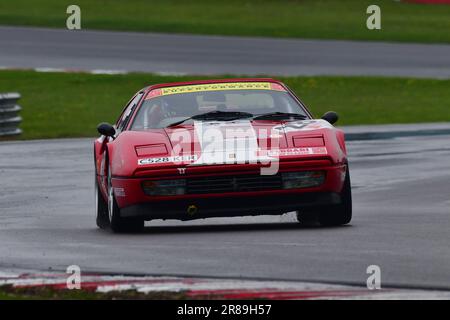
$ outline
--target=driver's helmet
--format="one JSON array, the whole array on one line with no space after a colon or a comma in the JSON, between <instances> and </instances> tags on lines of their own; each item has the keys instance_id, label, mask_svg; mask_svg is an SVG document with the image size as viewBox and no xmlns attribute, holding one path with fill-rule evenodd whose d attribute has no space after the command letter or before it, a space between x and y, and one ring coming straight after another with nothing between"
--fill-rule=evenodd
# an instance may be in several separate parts
<instances>
[{"instance_id":1,"label":"driver's helmet","mask_svg":"<svg viewBox=\"0 0 450 320\"><path fill-rule=\"evenodd\" d=\"M227 109L226 102L226 97L224 93L211 91L212 92L205 92L202 96L203 103L207 104L211 106L215 106L217 111L224 111Z\"/></svg>"}]
</instances>

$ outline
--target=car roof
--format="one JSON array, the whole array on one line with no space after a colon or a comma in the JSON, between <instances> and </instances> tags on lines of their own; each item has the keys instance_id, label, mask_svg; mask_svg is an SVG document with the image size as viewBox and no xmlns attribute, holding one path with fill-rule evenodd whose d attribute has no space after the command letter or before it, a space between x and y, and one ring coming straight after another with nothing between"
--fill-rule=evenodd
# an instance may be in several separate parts
<instances>
[{"instance_id":1,"label":"car roof","mask_svg":"<svg viewBox=\"0 0 450 320\"><path fill-rule=\"evenodd\" d=\"M283 83L279 81L272 78L229 78L225 79L217 79L199 80L180 82L165 83L152 85L148 86L140 91L148 92L154 89L177 86L197 85L204 84L226 83L245 82L267 82L276 83L284 87L287 87Z\"/></svg>"}]
</instances>

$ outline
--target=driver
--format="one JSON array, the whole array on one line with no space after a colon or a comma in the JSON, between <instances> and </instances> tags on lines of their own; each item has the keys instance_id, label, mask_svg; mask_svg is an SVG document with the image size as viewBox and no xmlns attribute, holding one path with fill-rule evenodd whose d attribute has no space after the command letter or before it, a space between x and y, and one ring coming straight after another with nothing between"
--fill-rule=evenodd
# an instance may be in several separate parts
<instances>
[{"instance_id":1,"label":"driver","mask_svg":"<svg viewBox=\"0 0 450 320\"><path fill-rule=\"evenodd\" d=\"M154 100L156 101L152 101L152 104L146 109L144 119L144 129L153 128L157 127L157 126L161 121L164 117L163 109L161 104L160 101Z\"/></svg>"}]
</instances>

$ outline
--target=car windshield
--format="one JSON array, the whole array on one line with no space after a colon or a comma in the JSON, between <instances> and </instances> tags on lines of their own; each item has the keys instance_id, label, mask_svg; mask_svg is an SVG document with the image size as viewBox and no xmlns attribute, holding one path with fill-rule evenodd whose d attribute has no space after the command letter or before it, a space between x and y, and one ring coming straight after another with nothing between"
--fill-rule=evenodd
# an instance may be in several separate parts
<instances>
[{"instance_id":1,"label":"car windshield","mask_svg":"<svg viewBox=\"0 0 450 320\"><path fill-rule=\"evenodd\" d=\"M307 117L306 113L302 107L288 92L279 90L261 90L263 89L231 90L223 90L205 91L162 94L160 90L156 96L148 95L139 109L130 130L142 130L156 128L164 128L178 122L182 123L189 118L194 116L195 120L215 120L222 121L233 119L245 118L270 113L293 113L303 115ZM207 117L198 116L208 114Z\"/></svg>"}]
</instances>

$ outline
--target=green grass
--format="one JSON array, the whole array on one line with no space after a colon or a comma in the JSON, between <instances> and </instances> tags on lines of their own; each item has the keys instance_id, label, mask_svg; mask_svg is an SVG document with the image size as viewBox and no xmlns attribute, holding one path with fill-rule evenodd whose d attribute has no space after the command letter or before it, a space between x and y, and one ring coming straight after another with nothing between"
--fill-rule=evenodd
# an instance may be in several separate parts
<instances>
[{"instance_id":1,"label":"green grass","mask_svg":"<svg viewBox=\"0 0 450 320\"><path fill-rule=\"evenodd\" d=\"M133 94L146 85L157 83L198 79L198 77L185 76L181 77L146 74L112 75L94 75L82 73L42 73L30 71L10 71L2 70L0 74L0 92L18 91L23 95L20 104L23 108L22 112L23 120L21 127L24 131L22 139L96 136L96 125L103 121L114 122L125 104ZM309 107L316 116L321 116L325 111L334 110L340 114L339 125L408 123L450 121L450 80L441 80L361 77L289 77L280 79L290 86Z\"/></svg>"},{"instance_id":2,"label":"green grass","mask_svg":"<svg viewBox=\"0 0 450 320\"><path fill-rule=\"evenodd\" d=\"M187 33L232 35L343 39L421 42L450 42L450 6L442 5L425 5L385 0L234 0L221 1L201 0L79 0L1 0L0 5L0 24L38 26L65 28L67 15L65 10L69 4L77 3L82 9L82 28ZM371 4L380 5L382 12L382 31L371 31L366 28L366 8Z\"/></svg>"}]
</instances>

